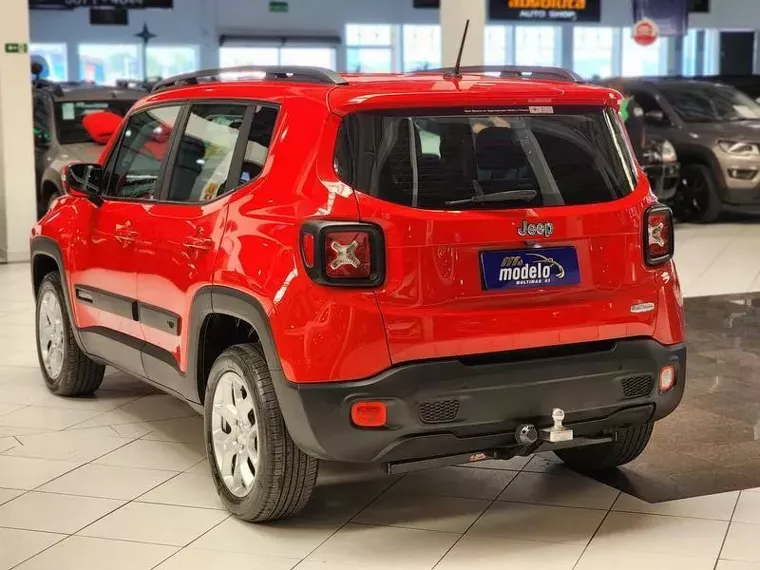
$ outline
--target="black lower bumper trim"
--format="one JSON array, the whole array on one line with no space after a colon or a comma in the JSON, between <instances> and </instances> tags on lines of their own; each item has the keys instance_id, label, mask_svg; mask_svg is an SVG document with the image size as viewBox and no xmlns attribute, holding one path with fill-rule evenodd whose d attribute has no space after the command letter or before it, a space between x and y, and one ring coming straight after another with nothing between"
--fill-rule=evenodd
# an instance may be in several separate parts
<instances>
[{"instance_id":1,"label":"black lower bumper trim","mask_svg":"<svg viewBox=\"0 0 760 570\"><path fill-rule=\"evenodd\" d=\"M373 462L393 463L417 459L449 456L515 446L514 431L518 424L531 423L539 427L551 426L551 408L559 407L565 411L565 422L577 436L596 436L617 427L659 420L672 412L681 400L685 382L686 349L684 345L664 346L651 339L627 339L604 345L606 349L596 348L600 345L576 345L576 351L557 356L513 359L506 354L503 362L495 355L476 364L468 364L456 359L413 363L390 369L375 377L363 381L310 384L293 384L279 377L275 383L277 394L289 432L298 446L310 455L329 460L366 463ZM387 408L387 423L384 429L361 429L352 425L350 418L351 405L360 400L385 401ZM665 394L658 393L656 380L635 398L624 390L624 382L633 377L649 376L656 379L662 367L669 364L676 365L677 381L675 389ZM420 408L425 402L457 402L444 409L457 411L454 417L442 417L441 423L429 423L420 416Z\"/></svg>"}]
</instances>

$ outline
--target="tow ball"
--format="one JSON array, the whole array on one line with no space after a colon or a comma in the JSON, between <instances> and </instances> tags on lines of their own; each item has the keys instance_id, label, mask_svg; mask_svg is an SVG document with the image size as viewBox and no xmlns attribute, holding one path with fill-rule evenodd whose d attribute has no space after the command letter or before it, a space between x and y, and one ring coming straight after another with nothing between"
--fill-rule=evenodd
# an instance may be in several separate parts
<instances>
[{"instance_id":1,"label":"tow ball","mask_svg":"<svg viewBox=\"0 0 760 570\"><path fill-rule=\"evenodd\" d=\"M565 418L565 412L559 408L554 408L552 411L552 418L554 425L549 428L542 428L539 435L540 439L551 443L555 443L571 441L573 438L573 430L565 427L562 422Z\"/></svg>"}]
</instances>

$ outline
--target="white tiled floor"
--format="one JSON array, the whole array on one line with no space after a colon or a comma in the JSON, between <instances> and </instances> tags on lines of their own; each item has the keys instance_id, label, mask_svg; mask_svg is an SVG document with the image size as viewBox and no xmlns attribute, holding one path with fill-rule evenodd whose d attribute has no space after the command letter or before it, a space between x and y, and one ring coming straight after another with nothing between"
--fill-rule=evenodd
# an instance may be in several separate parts
<instances>
[{"instance_id":1,"label":"white tiled floor","mask_svg":"<svg viewBox=\"0 0 760 570\"><path fill-rule=\"evenodd\" d=\"M27 265L0 266L0 340L5 351L0 366L0 569L47 570L125 569L196 570L211 568L273 570L449 569L636 570L713 570L760 570L760 489L651 505L563 469L551 456L450 468L391 478L334 466L323 470L313 501L299 519L268 525L249 525L229 517L218 502L203 453L202 422L186 405L112 371L95 399L63 400L49 394L39 378L33 336L33 309ZM760 223L678 227L677 259L685 293L689 296L760 290Z\"/></svg>"},{"instance_id":2,"label":"white tiled floor","mask_svg":"<svg viewBox=\"0 0 760 570\"><path fill-rule=\"evenodd\" d=\"M757 252L760 241L760 220L706 225L676 225L676 261L684 295L688 297L741 293L749 291L760 291L760 257Z\"/></svg>"}]
</instances>

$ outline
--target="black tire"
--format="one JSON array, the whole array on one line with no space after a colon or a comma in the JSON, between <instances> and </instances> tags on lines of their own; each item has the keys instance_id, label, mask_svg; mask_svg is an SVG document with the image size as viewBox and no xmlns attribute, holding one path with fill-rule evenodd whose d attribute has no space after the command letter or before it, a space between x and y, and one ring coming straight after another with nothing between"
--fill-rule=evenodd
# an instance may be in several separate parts
<instances>
[{"instance_id":1,"label":"black tire","mask_svg":"<svg viewBox=\"0 0 760 570\"><path fill-rule=\"evenodd\" d=\"M618 428L616 441L610 443L558 450L554 452L562 461L570 467L582 472L604 471L616 468L632 461L642 453L650 440L653 429L654 422Z\"/></svg>"},{"instance_id":2,"label":"black tire","mask_svg":"<svg viewBox=\"0 0 760 570\"><path fill-rule=\"evenodd\" d=\"M52 209L54 201L63 195L59 191L55 191L48 197L47 202L45 213L49 212Z\"/></svg>"},{"instance_id":3,"label":"black tire","mask_svg":"<svg viewBox=\"0 0 760 570\"><path fill-rule=\"evenodd\" d=\"M301 511L308 503L317 479L319 461L305 454L295 445L288 432L277 400L268 366L259 346L247 344L234 346L224 351L212 366L205 395L205 413L204 426L207 455L218 494L226 508L238 518L251 522L263 522L291 517ZM215 390L223 374L228 371L234 372L241 378L252 396L259 436L258 443L259 462L252 487L244 497L238 497L229 490L223 479L215 457L212 441L212 413Z\"/></svg>"},{"instance_id":4,"label":"black tire","mask_svg":"<svg viewBox=\"0 0 760 570\"><path fill-rule=\"evenodd\" d=\"M678 219L684 222L701 223L711 223L717 220L721 212L722 205L715 180L709 168L701 164L690 164L683 168L681 176L682 182L673 199L674 203L674 213Z\"/></svg>"},{"instance_id":5,"label":"black tire","mask_svg":"<svg viewBox=\"0 0 760 570\"><path fill-rule=\"evenodd\" d=\"M79 347L73 335L71 320L67 310L61 279L58 272L51 272L44 277L37 292L37 303L35 319L37 352L41 370L47 386L52 393L61 396L72 397L90 395L96 391L100 386L104 377L105 367L91 360ZM46 292L52 292L56 297L61 309L63 334L63 363L60 373L55 377L51 377L44 364L40 337L40 309L43 298Z\"/></svg>"}]
</instances>

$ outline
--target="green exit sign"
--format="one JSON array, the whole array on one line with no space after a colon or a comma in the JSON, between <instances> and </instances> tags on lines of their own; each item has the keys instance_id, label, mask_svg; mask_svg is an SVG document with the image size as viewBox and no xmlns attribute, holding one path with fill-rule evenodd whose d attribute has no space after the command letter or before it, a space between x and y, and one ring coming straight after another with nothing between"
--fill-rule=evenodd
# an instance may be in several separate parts
<instances>
[{"instance_id":1,"label":"green exit sign","mask_svg":"<svg viewBox=\"0 0 760 570\"><path fill-rule=\"evenodd\" d=\"M28 52L28 43L5 43L5 53L17 54L26 53Z\"/></svg>"},{"instance_id":2,"label":"green exit sign","mask_svg":"<svg viewBox=\"0 0 760 570\"><path fill-rule=\"evenodd\" d=\"M286 13L289 11L289 6L288 2L280 1L270 1L269 4L269 12Z\"/></svg>"}]
</instances>

